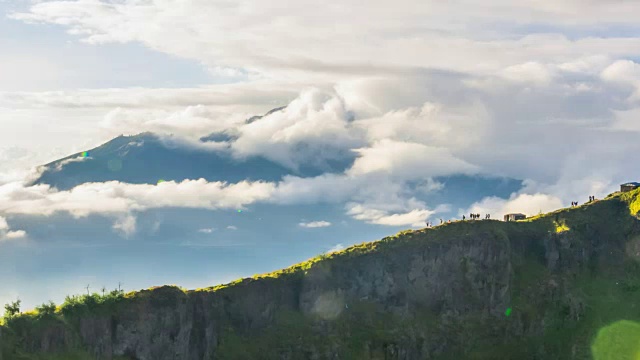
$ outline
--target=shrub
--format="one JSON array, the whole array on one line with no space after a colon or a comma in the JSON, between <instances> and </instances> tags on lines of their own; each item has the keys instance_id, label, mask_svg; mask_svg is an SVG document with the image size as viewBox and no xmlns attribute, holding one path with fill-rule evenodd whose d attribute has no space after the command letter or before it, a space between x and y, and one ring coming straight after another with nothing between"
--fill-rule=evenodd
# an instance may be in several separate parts
<instances>
[{"instance_id":1,"label":"shrub","mask_svg":"<svg viewBox=\"0 0 640 360\"><path fill-rule=\"evenodd\" d=\"M54 315L56 311L56 305L53 301L49 301L49 303L44 303L40 306L36 306L35 311L36 309L38 317L50 316Z\"/></svg>"},{"instance_id":2,"label":"shrub","mask_svg":"<svg viewBox=\"0 0 640 360\"><path fill-rule=\"evenodd\" d=\"M20 313L20 309L21 299L20 301L19 299L14 302L5 305L5 312L4 317L6 318L10 318L19 314Z\"/></svg>"}]
</instances>

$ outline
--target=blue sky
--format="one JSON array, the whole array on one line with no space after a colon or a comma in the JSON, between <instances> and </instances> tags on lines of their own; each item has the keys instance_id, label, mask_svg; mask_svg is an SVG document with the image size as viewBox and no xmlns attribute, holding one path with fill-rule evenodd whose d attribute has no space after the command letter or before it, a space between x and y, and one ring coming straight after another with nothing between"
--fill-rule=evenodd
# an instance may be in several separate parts
<instances>
[{"instance_id":1,"label":"blue sky","mask_svg":"<svg viewBox=\"0 0 640 360\"><path fill-rule=\"evenodd\" d=\"M195 61L174 56L151 50L137 43L109 44L94 46L78 42L76 38L68 35L62 26L47 24L30 24L7 18L8 14L28 9L25 3L0 2L0 13L4 15L0 20L0 45L4 53L3 57L9 57L16 60L15 77L27 77L29 81L14 81L0 83L0 91L31 91L64 90L83 88L154 87L172 88L196 86L208 84L229 82L228 79L212 76L205 67ZM53 74L44 72L52 69ZM40 68L45 63L46 67Z\"/></svg>"},{"instance_id":2,"label":"blue sky","mask_svg":"<svg viewBox=\"0 0 640 360\"><path fill-rule=\"evenodd\" d=\"M622 182L640 179L632 164L638 151L640 103L640 28L636 24L640 6L630 2L579 0L549 2L400 0L393 5L375 0L365 8L350 0L323 5L304 0L242 1L102 0L54 1L0 1L0 256L1 302L20 296L28 307L50 298L59 302L67 293L81 291L87 281L93 289L124 282L128 290L171 282L188 287L205 286L283 267L330 249L377 238L432 221L474 212L500 214L513 211L531 214L551 210L593 195L604 197ZM48 182L32 183L45 169L36 167L100 145L122 134L132 135L147 131L159 134L164 146L137 137L89 159L74 157L47 170L69 179L76 187L58 188ZM203 155L235 164L245 174L258 163L275 173L275 177L250 176L244 180L210 171L190 179ZM154 163L162 163L162 156L173 157L174 177L159 185L155 177L129 184ZM115 159L137 166L117 175L106 164ZM244 120L286 104L285 108L248 125ZM226 141L202 143L200 137L214 133ZM511 179L513 186L498 186L497 179ZM246 221L235 224L240 208ZM268 228L259 223L270 216Z\"/></svg>"}]
</instances>

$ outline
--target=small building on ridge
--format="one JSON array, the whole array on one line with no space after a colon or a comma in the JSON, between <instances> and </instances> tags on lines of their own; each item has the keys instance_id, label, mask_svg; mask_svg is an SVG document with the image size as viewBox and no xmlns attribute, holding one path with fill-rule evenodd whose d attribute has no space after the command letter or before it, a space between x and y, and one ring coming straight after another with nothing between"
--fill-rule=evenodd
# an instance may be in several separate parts
<instances>
[{"instance_id":1,"label":"small building on ridge","mask_svg":"<svg viewBox=\"0 0 640 360\"><path fill-rule=\"evenodd\" d=\"M629 182L620 185L621 189L620 191L622 192L626 192L634 190L640 187L640 183L638 182Z\"/></svg>"},{"instance_id":2,"label":"small building on ridge","mask_svg":"<svg viewBox=\"0 0 640 360\"><path fill-rule=\"evenodd\" d=\"M526 218L526 216L525 214L517 213L510 213L512 214L508 214L504 215L504 221L513 221L522 220Z\"/></svg>"}]
</instances>

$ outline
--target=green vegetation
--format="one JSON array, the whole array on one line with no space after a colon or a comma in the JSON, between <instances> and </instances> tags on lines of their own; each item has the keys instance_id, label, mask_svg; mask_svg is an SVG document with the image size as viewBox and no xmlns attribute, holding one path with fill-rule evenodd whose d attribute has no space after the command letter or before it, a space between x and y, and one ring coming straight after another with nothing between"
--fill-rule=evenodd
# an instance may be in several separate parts
<instances>
[{"instance_id":1,"label":"green vegetation","mask_svg":"<svg viewBox=\"0 0 640 360\"><path fill-rule=\"evenodd\" d=\"M568 226L563 222L561 223L554 221L555 228L555 232L558 233L564 232L570 230Z\"/></svg>"},{"instance_id":2,"label":"green vegetation","mask_svg":"<svg viewBox=\"0 0 640 360\"><path fill-rule=\"evenodd\" d=\"M313 354L339 353L342 359L386 359L397 350L446 341L448 350L435 355L434 359L526 359L535 357L549 359L587 359L608 360L615 349L628 349L629 359L639 360L634 342L640 330L640 314L640 256L632 256L637 250L632 243L640 238L640 223L635 216L640 212L640 189L626 193L614 193L605 199L540 215L515 222L490 220L448 223L432 228L403 231L378 241L359 244L340 251L323 254L285 269L212 287L188 291L174 286L162 286L125 294L117 289L109 293L68 296L60 307L50 302L20 314L20 301L5 305L0 349L8 359L31 360L94 359L80 349L70 349L70 353L46 355L26 352L25 338L36 338L47 328L65 329L79 338L79 320L85 317L117 316L137 302L156 309L171 309L195 296L227 298L234 307L256 286L261 289L277 286L297 290L304 278L316 267L331 275L369 259L382 259L403 254L423 253L454 244L466 248L479 241L508 253L511 270L508 291L510 304L502 304L490 314L470 311L454 314L431 308L412 308L409 314L393 313L372 302L350 299L338 316L329 320L282 308L275 309L270 316L270 326L258 330L230 322L224 324L216 354L220 359L283 358L309 357ZM461 293L456 295L472 308L487 301L473 294L473 287L484 286L484 277L493 277L492 269L481 268L474 258L464 255L459 260ZM477 281L478 272L483 279Z\"/></svg>"},{"instance_id":3,"label":"green vegetation","mask_svg":"<svg viewBox=\"0 0 640 360\"><path fill-rule=\"evenodd\" d=\"M130 294L126 294L121 290L114 290L104 295L96 293L81 295L67 296L62 305L56 309L56 314L64 316L66 318L71 318L89 313L100 312L104 313L105 311L110 312L114 310L115 306L125 299Z\"/></svg>"},{"instance_id":4,"label":"green vegetation","mask_svg":"<svg viewBox=\"0 0 640 360\"><path fill-rule=\"evenodd\" d=\"M126 296L122 290L114 290L103 295L97 293L71 296L67 296L63 304L58 306L53 302L44 303L32 310L20 313L20 300L15 302L5 305L5 313L2 322L3 330L0 350L6 359L25 360L88 360L94 358L81 349L71 349L66 353L50 354L27 353L23 348L25 339L38 336L49 327L57 328L77 334L77 322L80 317L90 314L103 314L114 311L117 304L124 300Z\"/></svg>"},{"instance_id":5,"label":"green vegetation","mask_svg":"<svg viewBox=\"0 0 640 360\"><path fill-rule=\"evenodd\" d=\"M21 300L18 299L17 301L7 304L4 307L5 311L4 315L4 319L10 319L20 313L20 308Z\"/></svg>"},{"instance_id":6,"label":"green vegetation","mask_svg":"<svg viewBox=\"0 0 640 360\"><path fill-rule=\"evenodd\" d=\"M623 193L619 195L622 200L628 203L630 211L631 214L635 216L639 214L640 212L640 192L637 190L640 190L640 189L636 189L636 190L624 193Z\"/></svg>"}]
</instances>

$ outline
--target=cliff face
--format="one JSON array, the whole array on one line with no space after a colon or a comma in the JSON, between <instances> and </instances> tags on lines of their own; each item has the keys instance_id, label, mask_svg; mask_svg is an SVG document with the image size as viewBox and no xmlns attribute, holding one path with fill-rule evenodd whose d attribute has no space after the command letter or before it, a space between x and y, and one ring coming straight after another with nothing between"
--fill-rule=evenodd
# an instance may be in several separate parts
<instances>
[{"instance_id":1,"label":"cliff face","mask_svg":"<svg viewBox=\"0 0 640 360\"><path fill-rule=\"evenodd\" d=\"M640 320L640 309L634 306L640 299L640 222L629 210L639 192L623 197L617 196L577 208L559 211L526 222L508 223L491 220L461 222L396 235L374 243L360 245L279 272L214 288L187 292L175 287L162 287L125 295L114 303L80 307L49 316L23 315L0 327L0 360L27 359L136 359L141 360L270 359L591 359L591 342L599 329L618 320Z\"/></svg>"}]
</instances>

